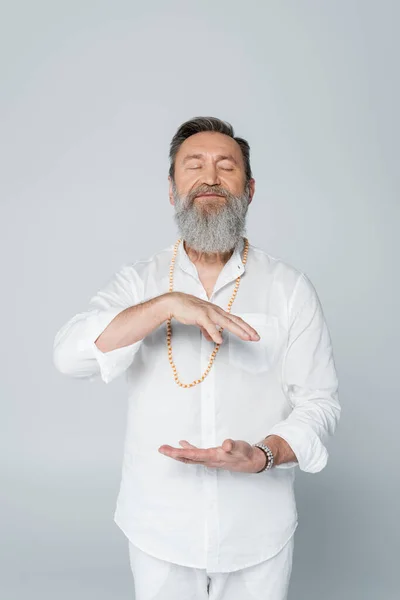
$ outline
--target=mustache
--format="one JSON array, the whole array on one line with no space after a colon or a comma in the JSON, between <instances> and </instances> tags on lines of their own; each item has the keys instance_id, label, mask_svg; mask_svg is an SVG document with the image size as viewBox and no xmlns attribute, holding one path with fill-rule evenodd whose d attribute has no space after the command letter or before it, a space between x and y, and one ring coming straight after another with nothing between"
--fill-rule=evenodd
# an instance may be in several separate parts
<instances>
[{"instance_id":1,"label":"mustache","mask_svg":"<svg viewBox=\"0 0 400 600\"><path fill-rule=\"evenodd\" d=\"M230 196L230 193L225 189L219 186L211 186L201 185L192 191L188 196L188 201L191 202L197 196L201 194L214 194L223 196L226 198Z\"/></svg>"}]
</instances>

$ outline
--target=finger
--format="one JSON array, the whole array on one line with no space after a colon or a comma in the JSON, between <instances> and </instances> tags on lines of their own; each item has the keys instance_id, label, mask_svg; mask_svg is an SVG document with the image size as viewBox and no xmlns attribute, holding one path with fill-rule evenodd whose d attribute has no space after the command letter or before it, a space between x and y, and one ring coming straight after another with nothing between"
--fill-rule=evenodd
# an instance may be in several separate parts
<instances>
[{"instance_id":1,"label":"finger","mask_svg":"<svg viewBox=\"0 0 400 600\"><path fill-rule=\"evenodd\" d=\"M182 450L180 449L173 449L171 450L166 450L158 451L162 454L170 458L183 462L205 462L203 461L199 461L197 456L195 459L195 457L191 458L182 454L176 451Z\"/></svg>"},{"instance_id":2,"label":"finger","mask_svg":"<svg viewBox=\"0 0 400 600\"><path fill-rule=\"evenodd\" d=\"M197 447L191 444L185 440L181 440L180 439L179 444L184 447L197 448Z\"/></svg>"},{"instance_id":3,"label":"finger","mask_svg":"<svg viewBox=\"0 0 400 600\"><path fill-rule=\"evenodd\" d=\"M242 328L250 334L252 338L257 340L260 336L257 330L254 328L240 317L236 315L232 314L229 314L228 317L230 319L235 323L242 327Z\"/></svg>"},{"instance_id":4,"label":"finger","mask_svg":"<svg viewBox=\"0 0 400 600\"><path fill-rule=\"evenodd\" d=\"M216 343L220 344L224 341L222 335L213 320L206 315L203 315L202 322L201 320L201 325L208 333L212 341Z\"/></svg>"},{"instance_id":5,"label":"finger","mask_svg":"<svg viewBox=\"0 0 400 600\"><path fill-rule=\"evenodd\" d=\"M182 462L194 464L200 464L204 465L208 464L207 461L203 460L201 460L198 458L192 458L180 456L176 456L174 457L170 457L173 458L175 460Z\"/></svg>"},{"instance_id":6,"label":"finger","mask_svg":"<svg viewBox=\"0 0 400 600\"><path fill-rule=\"evenodd\" d=\"M229 315L229 316L216 313L215 318L215 323L232 332L232 333L245 340L258 340L260 336L256 330L248 324L241 318L234 315Z\"/></svg>"},{"instance_id":7,"label":"finger","mask_svg":"<svg viewBox=\"0 0 400 600\"><path fill-rule=\"evenodd\" d=\"M204 336L207 340L212 342L213 340L209 334L204 327L200 327L201 330Z\"/></svg>"},{"instance_id":8,"label":"finger","mask_svg":"<svg viewBox=\"0 0 400 600\"><path fill-rule=\"evenodd\" d=\"M212 448L208 449L202 449L200 448L187 446L187 447L183 449L177 449L171 453L172 457L183 458L188 459L192 461L197 461L201 463L206 463L212 461L218 461L217 450Z\"/></svg>"}]
</instances>

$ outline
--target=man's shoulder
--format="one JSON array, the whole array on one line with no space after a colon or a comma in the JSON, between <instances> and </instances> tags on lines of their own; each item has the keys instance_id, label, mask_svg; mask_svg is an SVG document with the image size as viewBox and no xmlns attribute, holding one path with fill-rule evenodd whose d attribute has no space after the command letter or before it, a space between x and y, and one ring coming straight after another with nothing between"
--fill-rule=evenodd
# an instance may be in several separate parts
<instances>
[{"instance_id":1,"label":"man's shoulder","mask_svg":"<svg viewBox=\"0 0 400 600\"><path fill-rule=\"evenodd\" d=\"M275 280L279 280L289 284L294 284L302 277L304 277L304 272L289 262L268 252L262 248L254 245L251 245L253 256L256 261L259 265L261 269L265 269Z\"/></svg>"},{"instance_id":2,"label":"man's shoulder","mask_svg":"<svg viewBox=\"0 0 400 600\"><path fill-rule=\"evenodd\" d=\"M139 257L132 261L124 263L123 267L131 270L135 271L137 275L141 276L145 275L148 271L158 267L159 266L163 266L169 263L171 259L171 255L174 245L175 244L170 244L163 248L156 250L151 254L146 257Z\"/></svg>"},{"instance_id":3,"label":"man's shoulder","mask_svg":"<svg viewBox=\"0 0 400 600\"><path fill-rule=\"evenodd\" d=\"M310 307L315 307L316 304L320 304L319 295L313 282L307 273L301 270L289 262L273 255L258 247L253 247L253 255L260 264L260 270L268 274L272 282L280 287L285 296L292 302L300 305L308 303Z\"/></svg>"}]
</instances>

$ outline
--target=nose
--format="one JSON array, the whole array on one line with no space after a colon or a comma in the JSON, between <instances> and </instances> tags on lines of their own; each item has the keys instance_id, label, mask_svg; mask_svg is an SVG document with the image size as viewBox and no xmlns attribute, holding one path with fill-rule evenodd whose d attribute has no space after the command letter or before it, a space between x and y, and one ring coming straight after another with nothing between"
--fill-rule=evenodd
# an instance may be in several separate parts
<instances>
[{"instance_id":1,"label":"nose","mask_svg":"<svg viewBox=\"0 0 400 600\"><path fill-rule=\"evenodd\" d=\"M215 185L219 185L221 184L216 165L213 163L208 163L205 167L202 174L203 183L208 185L211 186Z\"/></svg>"}]
</instances>

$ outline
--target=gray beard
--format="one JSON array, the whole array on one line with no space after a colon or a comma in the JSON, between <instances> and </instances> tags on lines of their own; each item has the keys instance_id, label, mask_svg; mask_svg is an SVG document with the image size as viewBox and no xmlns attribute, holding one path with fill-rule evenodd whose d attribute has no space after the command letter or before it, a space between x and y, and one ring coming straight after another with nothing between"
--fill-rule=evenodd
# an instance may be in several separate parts
<instances>
[{"instance_id":1,"label":"gray beard","mask_svg":"<svg viewBox=\"0 0 400 600\"><path fill-rule=\"evenodd\" d=\"M180 237L192 248L197 251L211 253L231 251L246 233L246 216L248 208L249 194L249 189L246 185L244 193L238 196L234 196L222 188L211 188L216 192L225 196L225 202L219 206L215 200L203 201L208 206L197 204L193 197L201 191L210 192L210 188L205 189L197 188L186 196L179 196L174 181L172 186L174 201L174 220L177 225Z\"/></svg>"}]
</instances>

